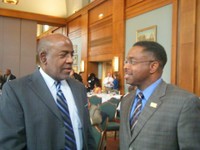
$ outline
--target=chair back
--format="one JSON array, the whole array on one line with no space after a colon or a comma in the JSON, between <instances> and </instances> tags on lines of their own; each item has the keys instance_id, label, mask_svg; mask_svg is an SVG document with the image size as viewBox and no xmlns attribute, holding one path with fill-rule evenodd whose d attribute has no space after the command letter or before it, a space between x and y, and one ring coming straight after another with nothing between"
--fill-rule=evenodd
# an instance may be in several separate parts
<instances>
[{"instance_id":1,"label":"chair back","mask_svg":"<svg viewBox=\"0 0 200 150\"><path fill-rule=\"evenodd\" d=\"M100 97L96 97L98 96L94 95L88 98L90 103L91 104L98 105L102 103L102 98Z\"/></svg>"},{"instance_id":2,"label":"chair back","mask_svg":"<svg viewBox=\"0 0 200 150\"><path fill-rule=\"evenodd\" d=\"M114 97L111 98L107 101L117 106L118 108L118 105L120 101L121 100Z\"/></svg>"},{"instance_id":3,"label":"chair back","mask_svg":"<svg viewBox=\"0 0 200 150\"><path fill-rule=\"evenodd\" d=\"M98 125L99 129L103 132L106 131L108 123L109 118L107 116L103 121L102 119L102 123Z\"/></svg>"},{"instance_id":4,"label":"chair back","mask_svg":"<svg viewBox=\"0 0 200 150\"><path fill-rule=\"evenodd\" d=\"M115 119L115 117L117 106L109 102L104 102L106 103L101 103L103 104L99 105L99 108L100 110L108 115L109 121L111 121Z\"/></svg>"},{"instance_id":5,"label":"chair back","mask_svg":"<svg viewBox=\"0 0 200 150\"><path fill-rule=\"evenodd\" d=\"M89 109L90 119L92 125L100 124L102 121L102 117L101 112L98 106L97 106L93 104L92 103Z\"/></svg>"},{"instance_id":6,"label":"chair back","mask_svg":"<svg viewBox=\"0 0 200 150\"><path fill-rule=\"evenodd\" d=\"M95 150L104 150L106 146L105 135L107 127L108 122L108 118L104 119L106 120L103 120L101 124L92 126L93 135L95 139L96 146Z\"/></svg>"}]
</instances>

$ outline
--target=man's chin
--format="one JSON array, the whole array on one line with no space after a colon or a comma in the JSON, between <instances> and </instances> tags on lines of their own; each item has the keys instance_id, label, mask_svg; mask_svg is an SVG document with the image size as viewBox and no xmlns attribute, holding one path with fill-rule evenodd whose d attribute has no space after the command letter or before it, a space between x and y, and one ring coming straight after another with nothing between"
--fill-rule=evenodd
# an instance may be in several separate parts
<instances>
[{"instance_id":1,"label":"man's chin","mask_svg":"<svg viewBox=\"0 0 200 150\"><path fill-rule=\"evenodd\" d=\"M125 80L126 84L132 85L134 81L132 79L126 78Z\"/></svg>"},{"instance_id":2,"label":"man's chin","mask_svg":"<svg viewBox=\"0 0 200 150\"><path fill-rule=\"evenodd\" d=\"M130 83L126 78L126 84L130 84Z\"/></svg>"},{"instance_id":3,"label":"man's chin","mask_svg":"<svg viewBox=\"0 0 200 150\"><path fill-rule=\"evenodd\" d=\"M64 80L68 78L69 77L70 77L69 73L65 73L67 74L63 74L61 78Z\"/></svg>"}]
</instances>

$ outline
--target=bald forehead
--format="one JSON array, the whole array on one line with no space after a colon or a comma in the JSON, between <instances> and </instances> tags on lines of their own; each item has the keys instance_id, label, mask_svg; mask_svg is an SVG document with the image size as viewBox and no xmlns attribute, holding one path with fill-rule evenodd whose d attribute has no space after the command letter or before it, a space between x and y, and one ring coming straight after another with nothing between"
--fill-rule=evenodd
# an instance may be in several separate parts
<instances>
[{"instance_id":1,"label":"bald forehead","mask_svg":"<svg viewBox=\"0 0 200 150\"><path fill-rule=\"evenodd\" d=\"M61 34L51 34L41 39L41 41L46 42L44 41L48 42L48 41L52 43L62 41L66 42L67 44L71 44L71 42L68 37L65 36Z\"/></svg>"},{"instance_id":2,"label":"bald forehead","mask_svg":"<svg viewBox=\"0 0 200 150\"><path fill-rule=\"evenodd\" d=\"M60 44L64 44L70 46L72 46L72 44L71 40L67 37L61 34L51 34L49 35L48 35L40 39L40 41L38 43L38 52L42 51L41 50L41 49L45 49L49 47L54 45L55 43Z\"/></svg>"}]
</instances>

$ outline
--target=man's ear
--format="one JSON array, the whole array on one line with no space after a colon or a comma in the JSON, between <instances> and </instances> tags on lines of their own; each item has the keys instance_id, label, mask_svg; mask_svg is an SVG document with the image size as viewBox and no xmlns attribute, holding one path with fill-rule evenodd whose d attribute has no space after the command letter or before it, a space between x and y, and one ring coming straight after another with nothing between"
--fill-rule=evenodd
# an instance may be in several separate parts
<instances>
[{"instance_id":1,"label":"man's ear","mask_svg":"<svg viewBox=\"0 0 200 150\"><path fill-rule=\"evenodd\" d=\"M154 72L158 71L160 65L158 61L153 61L152 63L151 61L150 68L150 73L156 73Z\"/></svg>"},{"instance_id":2,"label":"man's ear","mask_svg":"<svg viewBox=\"0 0 200 150\"><path fill-rule=\"evenodd\" d=\"M47 54L46 51L42 51L39 55L40 61L42 64L46 64L46 63L47 57L46 59Z\"/></svg>"}]
</instances>

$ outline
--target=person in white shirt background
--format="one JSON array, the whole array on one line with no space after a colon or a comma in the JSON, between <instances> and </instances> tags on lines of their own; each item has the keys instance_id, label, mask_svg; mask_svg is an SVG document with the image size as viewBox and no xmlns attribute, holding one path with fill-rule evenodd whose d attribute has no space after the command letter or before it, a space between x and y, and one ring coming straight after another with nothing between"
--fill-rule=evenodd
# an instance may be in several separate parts
<instances>
[{"instance_id":1,"label":"person in white shirt background","mask_svg":"<svg viewBox=\"0 0 200 150\"><path fill-rule=\"evenodd\" d=\"M106 77L104 79L103 84L105 88L106 91L108 91L112 90L113 86L113 80L114 80L111 73L109 72L108 72Z\"/></svg>"}]
</instances>

